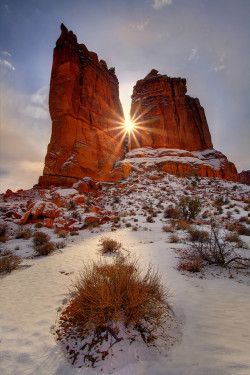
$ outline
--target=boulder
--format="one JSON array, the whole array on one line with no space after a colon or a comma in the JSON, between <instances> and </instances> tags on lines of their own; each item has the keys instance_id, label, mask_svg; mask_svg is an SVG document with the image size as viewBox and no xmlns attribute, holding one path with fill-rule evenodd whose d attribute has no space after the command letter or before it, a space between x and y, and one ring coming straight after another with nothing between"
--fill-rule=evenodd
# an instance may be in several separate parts
<instances>
[{"instance_id":1,"label":"boulder","mask_svg":"<svg viewBox=\"0 0 250 375\"><path fill-rule=\"evenodd\" d=\"M60 214L60 210L56 205L51 202L43 201L38 201L30 205L28 210L22 217L19 222L20 226L22 224L27 224L25 223L29 220L34 220L38 218L38 217L45 218L55 218L59 216Z\"/></svg>"}]
</instances>

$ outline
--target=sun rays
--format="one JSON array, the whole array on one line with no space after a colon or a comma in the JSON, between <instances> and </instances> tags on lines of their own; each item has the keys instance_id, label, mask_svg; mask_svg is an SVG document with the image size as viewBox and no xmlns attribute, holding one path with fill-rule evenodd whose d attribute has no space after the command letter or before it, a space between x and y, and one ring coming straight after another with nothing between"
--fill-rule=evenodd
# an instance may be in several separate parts
<instances>
[{"instance_id":1,"label":"sun rays","mask_svg":"<svg viewBox=\"0 0 250 375\"><path fill-rule=\"evenodd\" d=\"M141 140L144 138L145 132L155 132L156 128L152 127L153 122L152 118L145 119L145 115L153 108L147 107L148 108L141 113L140 107L136 109L132 117L129 116L129 114L125 114L125 118L118 115L114 113L114 117L118 120L108 120L113 124L109 129L109 133L115 138L119 141L117 145L117 150L124 144L128 151L132 148L137 148L141 147Z\"/></svg>"}]
</instances>

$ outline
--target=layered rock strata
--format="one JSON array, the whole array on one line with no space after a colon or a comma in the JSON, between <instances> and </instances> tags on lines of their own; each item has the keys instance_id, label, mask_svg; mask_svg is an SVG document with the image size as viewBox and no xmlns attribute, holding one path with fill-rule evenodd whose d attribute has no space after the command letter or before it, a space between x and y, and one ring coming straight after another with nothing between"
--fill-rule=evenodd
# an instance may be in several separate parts
<instances>
[{"instance_id":1,"label":"layered rock strata","mask_svg":"<svg viewBox=\"0 0 250 375\"><path fill-rule=\"evenodd\" d=\"M137 127L138 131L135 131L135 137L132 136L129 148L132 149L140 147L150 147L157 148L162 147L174 149L179 149L191 151L198 150L212 149L213 147L209 130L204 111L197 98L192 98L186 94L187 90L186 85L186 79L178 78L171 78L166 75L160 75L157 70L153 70L143 79L138 81L134 87L132 96L131 117L138 123Z\"/></svg>"},{"instance_id":2,"label":"layered rock strata","mask_svg":"<svg viewBox=\"0 0 250 375\"><path fill-rule=\"evenodd\" d=\"M111 181L118 180L122 176L111 173L115 162L123 158L123 142L116 125L124 118L122 107L119 98L119 85L114 68L108 69L106 62L98 59L97 54L89 51L84 44L78 44L76 36L62 24L61 29L61 34L54 49L53 64L51 76L49 102L49 108L52 121L52 133L45 160L45 165L43 175L39 180L40 185L69 184L74 181L85 176L89 176L99 181Z\"/></svg>"},{"instance_id":3,"label":"layered rock strata","mask_svg":"<svg viewBox=\"0 0 250 375\"><path fill-rule=\"evenodd\" d=\"M118 164L121 169L124 177L126 177L133 171L141 172L146 171L159 171L181 176L198 175L205 177L220 178L228 180L237 181L237 171L233 163L229 162L225 155L218 151L214 150L192 151L192 152L185 150L160 148L156 149L149 147L144 148L139 148L132 150L126 154L126 158Z\"/></svg>"}]
</instances>

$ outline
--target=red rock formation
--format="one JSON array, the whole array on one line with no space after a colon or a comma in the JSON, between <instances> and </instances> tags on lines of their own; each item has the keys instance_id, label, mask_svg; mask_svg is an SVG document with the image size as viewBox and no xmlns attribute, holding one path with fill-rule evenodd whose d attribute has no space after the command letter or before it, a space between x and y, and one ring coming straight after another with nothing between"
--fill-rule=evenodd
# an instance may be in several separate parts
<instances>
[{"instance_id":1,"label":"red rock formation","mask_svg":"<svg viewBox=\"0 0 250 375\"><path fill-rule=\"evenodd\" d=\"M239 182L243 183L244 184L250 185L250 170L246 170L248 171L243 171L238 174L239 178Z\"/></svg>"},{"instance_id":2,"label":"red rock formation","mask_svg":"<svg viewBox=\"0 0 250 375\"><path fill-rule=\"evenodd\" d=\"M194 151L190 152L185 150L158 148L160 149L146 148L139 148L133 150L126 154L126 159L120 162L118 166L121 170L124 178L127 178L132 171L142 172L148 170L163 171L172 174L181 176L192 175L196 174L205 177L220 178L228 180L236 181L238 180L237 171L233 163L229 162L227 158L221 153L215 150Z\"/></svg>"},{"instance_id":3,"label":"red rock formation","mask_svg":"<svg viewBox=\"0 0 250 375\"><path fill-rule=\"evenodd\" d=\"M39 180L39 184L44 186L55 185L68 185L82 177L88 176L100 181L117 180L121 177L110 173L116 161L123 157L123 147L119 132L116 128L117 124L123 117L123 113L119 98L119 85L114 68L108 69L105 61L99 60L96 53L88 51L85 45L77 43L77 37L62 24L61 33L54 50L53 63L50 86L49 107L52 123L52 133L45 161L43 176Z\"/></svg>"},{"instance_id":4,"label":"red rock formation","mask_svg":"<svg viewBox=\"0 0 250 375\"><path fill-rule=\"evenodd\" d=\"M212 149L213 147L209 130L204 111L197 98L192 98L186 95L186 79L176 78L171 78L166 75L160 75L157 70L152 70L143 80L139 80L134 87L132 98L131 115L135 120L138 119L138 130L135 137L131 137L130 149L141 147L150 147L157 148L162 147L179 149L191 151L198 150Z\"/></svg>"}]
</instances>

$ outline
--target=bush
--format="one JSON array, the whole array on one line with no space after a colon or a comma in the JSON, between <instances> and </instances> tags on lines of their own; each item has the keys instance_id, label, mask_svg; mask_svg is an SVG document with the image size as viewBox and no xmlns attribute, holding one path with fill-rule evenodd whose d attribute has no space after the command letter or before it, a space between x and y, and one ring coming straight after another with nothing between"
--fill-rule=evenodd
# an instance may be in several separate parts
<instances>
[{"instance_id":1,"label":"bush","mask_svg":"<svg viewBox=\"0 0 250 375\"><path fill-rule=\"evenodd\" d=\"M73 296L69 303L68 307L62 312L61 320L68 323L64 326L68 331L73 327L83 339L86 334L92 331L96 332L100 329L108 331L113 321L123 323L125 327L131 324L134 328L139 327L149 332L159 327L165 320L168 307L166 300L169 294L167 289L162 285L159 273L153 270L151 266L144 272L140 269L136 260L130 261L123 259L122 261L114 260L111 264L103 261L95 262L89 265L85 265L77 281L73 287L72 294Z\"/></svg>"},{"instance_id":2,"label":"bush","mask_svg":"<svg viewBox=\"0 0 250 375\"><path fill-rule=\"evenodd\" d=\"M179 230L188 230L188 229L190 226L190 222L189 222L185 220L178 220L177 223L176 229Z\"/></svg>"},{"instance_id":3,"label":"bush","mask_svg":"<svg viewBox=\"0 0 250 375\"><path fill-rule=\"evenodd\" d=\"M43 227L43 224L41 222L37 222L35 225L35 229L36 227L38 229Z\"/></svg>"},{"instance_id":4,"label":"bush","mask_svg":"<svg viewBox=\"0 0 250 375\"><path fill-rule=\"evenodd\" d=\"M172 243L178 243L179 241L179 237L175 234L171 234L169 237L169 242Z\"/></svg>"},{"instance_id":5,"label":"bush","mask_svg":"<svg viewBox=\"0 0 250 375\"><path fill-rule=\"evenodd\" d=\"M155 222L152 216L149 216L146 218L147 222L152 223L154 223Z\"/></svg>"},{"instance_id":6,"label":"bush","mask_svg":"<svg viewBox=\"0 0 250 375\"><path fill-rule=\"evenodd\" d=\"M237 230L240 236L241 235L250 236L250 229L245 226L246 225L240 224L237 226Z\"/></svg>"},{"instance_id":7,"label":"bush","mask_svg":"<svg viewBox=\"0 0 250 375\"><path fill-rule=\"evenodd\" d=\"M115 240L108 237L103 237L102 239L101 237L100 244L101 248L100 251L102 255L109 253L117 253L121 248L122 244Z\"/></svg>"},{"instance_id":8,"label":"bush","mask_svg":"<svg viewBox=\"0 0 250 375\"><path fill-rule=\"evenodd\" d=\"M179 213L177 209L172 205L169 205L164 211L164 213L163 217L166 218L170 218L177 219L179 217Z\"/></svg>"},{"instance_id":9,"label":"bush","mask_svg":"<svg viewBox=\"0 0 250 375\"><path fill-rule=\"evenodd\" d=\"M164 225L162 228L163 231L168 232L169 232L173 233L174 231L174 227L171 225Z\"/></svg>"},{"instance_id":10,"label":"bush","mask_svg":"<svg viewBox=\"0 0 250 375\"><path fill-rule=\"evenodd\" d=\"M31 236L30 232L25 230L22 230L18 232L16 236L16 239L29 239Z\"/></svg>"},{"instance_id":11,"label":"bush","mask_svg":"<svg viewBox=\"0 0 250 375\"><path fill-rule=\"evenodd\" d=\"M50 238L46 233L42 232L36 232L33 238L33 242L35 246L38 246L48 242Z\"/></svg>"},{"instance_id":12,"label":"bush","mask_svg":"<svg viewBox=\"0 0 250 375\"><path fill-rule=\"evenodd\" d=\"M209 233L206 231L197 229L193 227L190 227L188 230L189 236L189 240L195 242L202 242L202 243L210 241L209 240Z\"/></svg>"},{"instance_id":13,"label":"bush","mask_svg":"<svg viewBox=\"0 0 250 375\"><path fill-rule=\"evenodd\" d=\"M4 237L6 234L7 230L7 226L4 224L0 224L0 237Z\"/></svg>"},{"instance_id":14,"label":"bush","mask_svg":"<svg viewBox=\"0 0 250 375\"><path fill-rule=\"evenodd\" d=\"M55 247L54 243L48 241L42 244L38 245L35 246L35 252L39 255L48 255L54 251L56 247Z\"/></svg>"},{"instance_id":15,"label":"bush","mask_svg":"<svg viewBox=\"0 0 250 375\"><path fill-rule=\"evenodd\" d=\"M181 271L186 271L196 273L196 272L200 272L203 266L203 263L200 257L198 256L196 257L192 257L188 259L182 259L179 261L178 270Z\"/></svg>"},{"instance_id":16,"label":"bush","mask_svg":"<svg viewBox=\"0 0 250 375\"><path fill-rule=\"evenodd\" d=\"M12 253L5 252L7 253L3 253L3 255L0 259L0 273L7 272L11 272L11 271L16 269L22 261L22 258Z\"/></svg>"},{"instance_id":17,"label":"bush","mask_svg":"<svg viewBox=\"0 0 250 375\"><path fill-rule=\"evenodd\" d=\"M189 197L181 197L177 206L178 212L179 210L180 215L183 219L188 221L193 220L194 220L197 215L201 210L201 206L202 206L200 201L198 198L192 199Z\"/></svg>"},{"instance_id":18,"label":"bush","mask_svg":"<svg viewBox=\"0 0 250 375\"><path fill-rule=\"evenodd\" d=\"M66 237L68 233L66 230L62 229L60 230L58 230L57 234L59 238L66 238Z\"/></svg>"}]
</instances>

